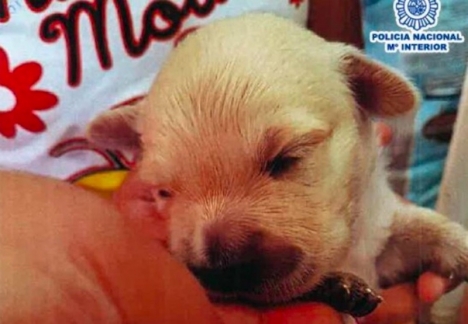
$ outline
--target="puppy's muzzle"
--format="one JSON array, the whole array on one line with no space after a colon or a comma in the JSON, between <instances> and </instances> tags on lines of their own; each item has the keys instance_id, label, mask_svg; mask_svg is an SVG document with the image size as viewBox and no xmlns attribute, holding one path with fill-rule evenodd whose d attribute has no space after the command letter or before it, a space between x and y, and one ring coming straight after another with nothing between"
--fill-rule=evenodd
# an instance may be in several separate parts
<instances>
[{"instance_id":1,"label":"puppy's muzzle","mask_svg":"<svg viewBox=\"0 0 468 324\"><path fill-rule=\"evenodd\" d=\"M300 249L279 238L262 231L255 231L245 232L240 236L229 235L230 230L228 227L223 229L218 227L208 229L205 233L205 241L204 256L207 264L200 266L189 266L189 268L205 288L211 291L223 294L242 292L252 293L261 289L262 284L278 281L294 271L303 258L303 254Z\"/></svg>"}]
</instances>

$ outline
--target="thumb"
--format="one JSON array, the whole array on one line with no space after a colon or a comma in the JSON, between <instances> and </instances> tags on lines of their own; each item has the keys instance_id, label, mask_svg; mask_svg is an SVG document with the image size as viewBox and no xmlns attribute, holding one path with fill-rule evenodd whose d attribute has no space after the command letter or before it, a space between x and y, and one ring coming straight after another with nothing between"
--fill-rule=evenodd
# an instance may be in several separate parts
<instances>
[{"instance_id":1,"label":"thumb","mask_svg":"<svg viewBox=\"0 0 468 324\"><path fill-rule=\"evenodd\" d=\"M304 304L285 306L266 311L257 311L247 307L241 306L217 306L218 312L224 324L344 324L343 319L340 314L328 306L323 304L315 303Z\"/></svg>"},{"instance_id":2,"label":"thumb","mask_svg":"<svg viewBox=\"0 0 468 324\"><path fill-rule=\"evenodd\" d=\"M264 319L264 324L311 324L309 323L318 324L343 324L343 319L340 314L331 308L323 304L313 303L306 304L297 305L279 308L266 313Z\"/></svg>"},{"instance_id":3,"label":"thumb","mask_svg":"<svg viewBox=\"0 0 468 324\"><path fill-rule=\"evenodd\" d=\"M417 284L418 294L421 301L427 304L431 304L436 302L439 298L449 290L452 289L451 284L457 284L455 283L451 283L450 280L430 272L422 274L419 278Z\"/></svg>"},{"instance_id":4,"label":"thumb","mask_svg":"<svg viewBox=\"0 0 468 324\"><path fill-rule=\"evenodd\" d=\"M403 284L387 289L382 292L383 302L379 305L375 311L368 316L358 319L358 324L385 324L404 323L412 320L418 315L418 298L414 284Z\"/></svg>"}]
</instances>

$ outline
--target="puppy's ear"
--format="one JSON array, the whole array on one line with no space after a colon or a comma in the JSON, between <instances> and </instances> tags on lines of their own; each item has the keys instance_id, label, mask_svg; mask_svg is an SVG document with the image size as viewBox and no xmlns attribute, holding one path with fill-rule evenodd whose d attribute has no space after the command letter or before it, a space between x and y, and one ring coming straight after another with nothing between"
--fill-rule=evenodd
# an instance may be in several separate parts
<instances>
[{"instance_id":1,"label":"puppy's ear","mask_svg":"<svg viewBox=\"0 0 468 324\"><path fill-rule=\"evenodd\" d=\"M87 139L96 146L108 149L113 149L124 150L132 152L138 152L140 148L140 135L138 129L138 117L139 113L146 101L143 99L134 104L122 106L105 112L97 116L89 125L87 131Z\"/></svg>"},{"instance_id":2,"label":"puppy's ear","mask_svg":"<svg viewBox=\"0 0 468 324\"><path fill-rule=\"evenodd\" d=\"M387 66L370 59L357 50L353 49L344 56L343 61L346 75L359 107L372 116L381 117L392 117L401 115L414 109L419 103L419 94L415 87L400 73Z\"/></svg>"}]
</instances>

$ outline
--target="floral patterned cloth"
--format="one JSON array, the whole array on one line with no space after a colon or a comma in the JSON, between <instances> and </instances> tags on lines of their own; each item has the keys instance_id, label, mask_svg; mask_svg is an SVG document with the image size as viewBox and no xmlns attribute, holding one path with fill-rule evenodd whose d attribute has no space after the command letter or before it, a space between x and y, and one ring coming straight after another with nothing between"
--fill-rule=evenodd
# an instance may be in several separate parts
<instances>
[{"instance_id":1,"label":"floral patterned cloth","mask_svg":"<svg viewBox=\"0 0 468 324\"><path fill-rule=\"evenodd\" d=\"M178 41L196 28L213 20L254 11L273 12L305 25L308 17L308 1L302 0L130 0L82 0L70 1L48 0L0 1L0 168L23 170L92 186L111 186L121 180L122 172L132 165L133 157L121 152L111 152L93 148L84 139L85 127L98 113L143 96L151 85L164 59Z\"/></svg>"}]
</instances>

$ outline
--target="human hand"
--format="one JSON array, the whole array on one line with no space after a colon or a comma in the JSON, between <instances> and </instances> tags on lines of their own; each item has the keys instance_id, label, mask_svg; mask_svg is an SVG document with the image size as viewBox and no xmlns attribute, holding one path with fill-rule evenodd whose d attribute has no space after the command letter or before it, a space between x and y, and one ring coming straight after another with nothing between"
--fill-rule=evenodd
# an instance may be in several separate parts
<instances>
[{"instance_id":1,"label":"human hand","mask_svg":"<svg viewBox=\"0 0 468 324\"><path fill-rule=\"evenodd\" d=\"M358 320L358 324L392 324L415 323L421 311L421 306L428 306L434 303L446 293L455 287L455 283L451 283L448 279L439 276L430 272L426 272L419 277L416 283L407 283L398 285L387 289L382 292L383 301L372 314L364 318Z\"/></svg>"},{"instance_id":2,"label":"human hand","mask_svg":"<svg viewBox=\"0 0 468 324\"><path fill-rule=\"evenodd\" d=\"M310 304L286 307L263 312L239 306L223 306L215 307L210 303L201 287L184 266L175 261L160 244L134 227L134 223L121 216L109 202L74 186L57 181L35 176L0 172L0 311L2 322L15 324L26 323L205 323L245 324L276 323L320 323L337 324L342 323L340 315L324 305Z\"/></svg>"}]
</instances>

